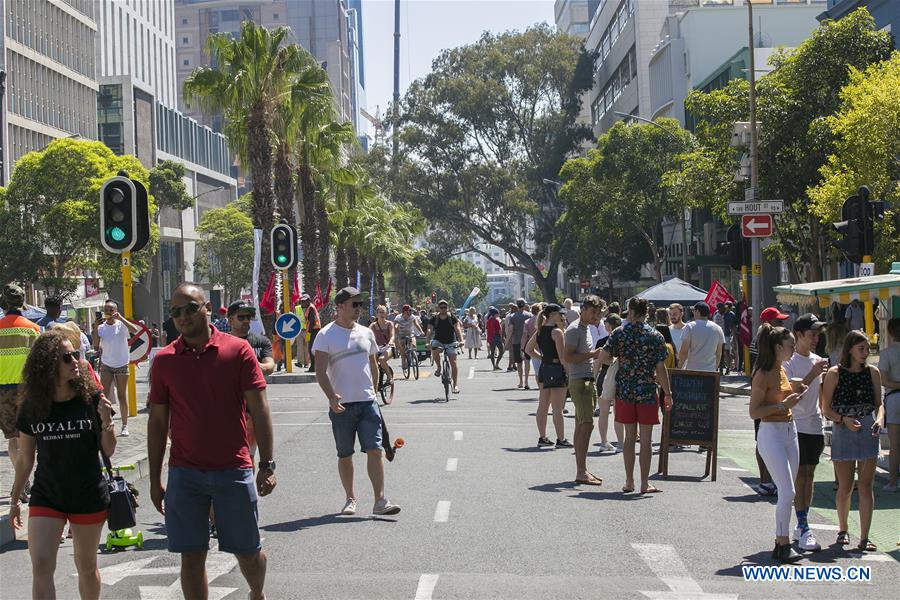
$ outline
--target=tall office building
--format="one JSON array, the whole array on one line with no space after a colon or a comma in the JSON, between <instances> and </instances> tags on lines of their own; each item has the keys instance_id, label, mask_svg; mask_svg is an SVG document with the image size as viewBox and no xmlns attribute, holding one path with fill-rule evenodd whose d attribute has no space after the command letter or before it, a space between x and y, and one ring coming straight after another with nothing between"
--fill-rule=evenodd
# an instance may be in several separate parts
<instances>
[{"instance_id":1,"label":"tall office building","mask_svg":"<svg viewBox=\"0 0 900 600\"><path fill-rule=\"evenodd\" d=\"M586 39L590 29L591 17L599 6L601 0L556 0L554 6L555 24L560 31Z\"/></svg>"},{"instance_id":2,"label":"tall office building","mask_svg":"<svg viewBox=\"0 0 900 600\"><path fill-rule=\"evenodd\" d=\"M73 137L96 139L97 125L96 99L98 86L95 73L96 3L92 0L0 0L2 7L0 69L5 75L5 91L0 119L0 143L3 166L0 170L0 183L7 183L15 161L27 152L40 150L56 138Z\"/></svg>"},{"instance_id":3,"label":"tall office building","mask_svg":"<svg viewBox=\"0 0 900 600\"><path fill-rule=\"evenodd\" d=\"M836 20L840 19L864 6L872 15L875 21L877 29L892 32L895 46L896 48L900 42L900 3L896 0L827 0L827 10L818 15L818 20L823 21L827 19Z\"/></svg>"},{"instance_id":4,"label":"tall office building","mask_svg":"<svg viewBox=\"0 0 900 600\"><path fill-rule=\"evenodd\" d=\"M165 160L181 163L185 168L184 182L188 192L194 199L194 205L181 212L166 208L159 213L160 250L153 260L153 268L134 288L135 313L156 322L162 322L172 289L180 280L199 281L194 272L198 234L195 228L206 211L224 206L236 198L237 182L231 173L233 160L226 137L177 111L177 83L175 69L175 0L157 0L150 2L98 2L98 37L96 46L99 88L97 111L99 139L118 154L133 154L148 170ZM209 289L209 297L217 306L226 301L216 289Z\"/></svg>"},{"instance_id":5,"label":"tall office building","mask_svg":"<svg viewBox=\"0 0 900 600\"><path fill-rule=\"evenodd\" d=\"M176 61L179 107L185 113L218 130L222 128L221 115L202 115L195 107L189 108L184 105L181 90L182 82L198 67L209 63L204 48L209 34L226 32L239 37L241 21L250 20L269 29L285 25L292 31L289 41L298 43L310 52L322 65L328 74L336 102L336 108L342 120L351 120L361 132L359 110L364 104L364 76L362 36L362 3L358 0L322 0L175 0Z\"/></svg>"},{"instance_id":6,"label":"tall office building","mask_svg":"<svg viewBox=\"0 0 900 600\"><path fill-rule=\"evenodd\" d=\"M105 76L129 75L134 82L149 92L160 102L170 107L176 107L175 49L174 34L174 0L157 0L151 2L143 1L139 2L111 1L97 2L97 21L101 34L97 44L97 63L100 73Z\"/></svg>"}]
</instances>

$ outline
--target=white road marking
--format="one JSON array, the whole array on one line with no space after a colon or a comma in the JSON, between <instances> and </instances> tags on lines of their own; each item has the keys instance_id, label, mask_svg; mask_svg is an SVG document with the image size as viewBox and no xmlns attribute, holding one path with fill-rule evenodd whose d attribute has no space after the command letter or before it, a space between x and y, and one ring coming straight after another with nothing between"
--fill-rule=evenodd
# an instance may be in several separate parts
<instances>
[{"instance_id":1,"label":"white road marking","mask_svg":"<svg viewBox=\"0 0 900 600\"><path fill-rule=\"evenodd\" d=\"M890 555L882 553L878 553L876 554L864 554L860 559L864 561L877 562L896 562Z\"/></svg>"},{"instance_id":2,"label":"white road marking","mask_svg":"<svg viewBox=\"0 0 900 600\"><path fill-rule=\"evenodd\" d=\"M436 507L434 515L434 522L447 522L449 518L449 515L451 503L450 501L439 501Z\"/></svg>"},{"instance_id":3,"label":"white road marking","mask_svg":"<svg viewBox=\"0 0 900 600\"><path fill-rule=\"evenodd\" d=\"M446 467L446 471L456 471L458 466L458 459L456 458L448 458L447 460Z\"/></svg>"},{"instance_id":4,"label":"white road marking","mask_svg":"<svg viewBox=\"0 0 900 600\"><path fill-rule=\"evenodd\" d=\"M153 557L149 560L143 559L122 563L101 570L101 578L106 574L105 583L113 584L129 576L138 576L168 574L178 574L179 567L141 568L157 557ZM207 561L207 578L210 583L217 578L230 572L238 565L234 555L218 551L216 547L210 551ZM141 600L173 600L182 598L180 579L176 579L170 586L139 586L139 592ZM239 588L209 586L209 599L214 600L222 600ZM136 568L128 565L141 565Z\"/></svg>"},{"instance_id":5,"label":"white road marking","mask_svg":"<svg viewBox=\"0 0 900 600\"><path fill-rule=\"evenodd\" d=\"M839 526L830 524L821 524L809 523L810 528L825 531L840 531Z\"/></svg>"},{"instance_id":6,"label":"white road marking","mask_svg":"<svg viewBox=\"0 0 900 600\"><path fill-rule=\"evenodd\" d=\"M433 592L439 577L439 574L422 574L419 579L416 591L415 600L431 600Z\"/></svg>"},{"instance_id":7,"label":"white road marking","mask_svg":"<svg viewBox=\"0 0 900 600\"><path fill-rule=\"evenodd\" d=\"M747 469L731 467L720 467L720 469L724 471L743 472L749 472Z\"/></svg>"},{"instance_id":8,"label":"white road marking","mask_svg":"<svg viewBox=\"0 0 900 600\"><path fill-rule=\"evenodd\" d=\"M705 594L699 584L693 579L672 545L658 544L633 544L631 545L659 579L669 587L670 591L641 591L640 593L652 599L667 600L682 599L698 599L713 600L738 599L738 594Z\"/></svg>"},{"instance_id":9,"label":"white road marking","mask_svg":"<svg viewBox=\"0 0 900 600\"><path fill-rule=\"evenodd\" d=\"M454 431L454 440L457 441L462 441L463 439L463 432L461 431Z\"/></svg>"},{"instance_id":10,"label":"white road marking","mask_svg":"<svg viewBox=\"0 0 900 600\"><path fill-rule=\"evenodd\" d=\"M475 366L471 366L468 373L467 379L471 380L472 379L474 378L475 374Z\"/></svg>"}]
</instances>

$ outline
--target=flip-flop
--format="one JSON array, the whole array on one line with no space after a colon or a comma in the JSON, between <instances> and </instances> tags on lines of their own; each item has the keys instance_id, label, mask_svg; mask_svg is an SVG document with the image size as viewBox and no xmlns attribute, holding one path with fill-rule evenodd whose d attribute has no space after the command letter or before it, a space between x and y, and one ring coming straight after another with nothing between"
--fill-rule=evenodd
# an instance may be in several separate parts
<instances>
[{"instance_id":1,"label":"flip-flop","mask_svg":"<svg viewBox=\"0 0 900 600\"><path fill-rule=\"evenodd\" d=\"M836 543L840 545L848 545L850 542L850 537L848 531L839 531L836 539Z\"/></svg>"},{"instance_id":2,"label":"flip-flop","mask_svg":"<svg viewBox=\"0 0 900 600\"><path fill-rule=\"evenodd\" d=\"M864 552L877 552L877 546L872 542L868 539L862 539L858 545L857 550Z\"/></svg>"},{"instance_id":3,"label":"flip-flop","mask_svg":"<svg viewBox=\"0 0 900 600\"><path fill-rule=\"evenodd\" d=\"M598 477L592 475L593 479L575 479L576 484L585 485L598 486L602 486L602 479Z\"/></svg>"},{"instance_id":4,"label":"flip-flop","mask_svg":"<svg viewBox=\"0 0 900 600\"><path fill-rule=\"evenodd\" d=\"M625 493L630 493L634 492L634 487L630 488L623 486L622 488L622 492Z\"/></svg>"},{"instance_id":5,"label":"flip-flop","mask_svg":"<svg viewBox=\"0 0 900 600\"><path fill-rule=\"evenodd\" d=\"M640 494L645 494L662 493L663 490L661 490L651 485L646 490L642 490Z\"/></svg>"}]
</instances>

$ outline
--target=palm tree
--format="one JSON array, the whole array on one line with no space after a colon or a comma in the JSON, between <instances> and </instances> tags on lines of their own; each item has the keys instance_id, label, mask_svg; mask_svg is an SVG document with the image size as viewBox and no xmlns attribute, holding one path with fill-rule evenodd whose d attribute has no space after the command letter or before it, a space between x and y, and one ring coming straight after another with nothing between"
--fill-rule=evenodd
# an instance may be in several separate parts
<instances>
[{"instance_id":1,"label":"palm tree","mask_svg":"<svg viewBox=\"0 0 900 600\"><path fill-rule=\"evenodd\" d=\"M226 33L214 34L208 37L206 47L212 66L200 67L186 79L183 86L185 103L189 106L196 101L205 111L222 113L226 121L226 131L231 145L241 163L248 166L252 182L252 218L254 227L268 232L274 224L275 198L273 188L273 123L275 108L284 94L289 93L290 86L297 73L301 72L306 63L302 49L296 45L282 45L290 31L283 26L271 31L250 21L243 21L239 40ZM273 267L264 259L261 263L260 294L266 284ZM263 235L263 256L268 256L268 235Z\"/></svg>"}]
</instances>

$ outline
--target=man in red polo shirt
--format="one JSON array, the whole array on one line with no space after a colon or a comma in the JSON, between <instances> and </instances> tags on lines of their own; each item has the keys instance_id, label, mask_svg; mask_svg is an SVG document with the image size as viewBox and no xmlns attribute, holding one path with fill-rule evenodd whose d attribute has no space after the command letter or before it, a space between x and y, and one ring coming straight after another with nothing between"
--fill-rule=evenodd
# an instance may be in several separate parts
<instances>
[{"instance_id":1,"label":"man in red polo shirt","mask_svg":"<svg viewBox=\"0 0 900 600\"><path fill-rule=\"evenodd\" d=\"M205 598L208 594L205 565L209 542L208 517L211 505L215 511L220 550L235 554L249 587L251 600L263 599L267 557L261 548L258 526L257 494L268 495L276 486L272 424L265 392L266 385L254 352L245 340L220 332L209 325L209 306L201 288L185 282L173 291L170 313L181 337L158 353L154 361L150 396L151 408L148 426L148 443L152 502L165 517L169 551L181 553L181 587L185 598ZM245 411L249 411L255 424L260 459L255 488L248 444ZM162 461L169 435L171 440L168 480L166 487L161 482Z\"/></svg>"}]
</instances>

